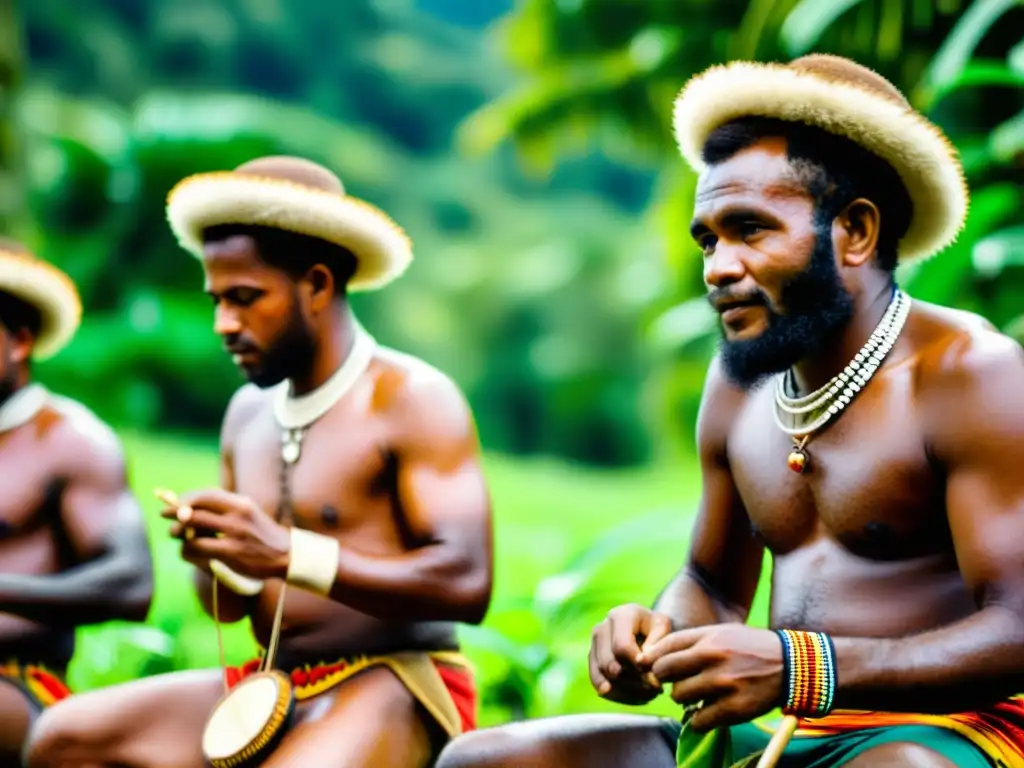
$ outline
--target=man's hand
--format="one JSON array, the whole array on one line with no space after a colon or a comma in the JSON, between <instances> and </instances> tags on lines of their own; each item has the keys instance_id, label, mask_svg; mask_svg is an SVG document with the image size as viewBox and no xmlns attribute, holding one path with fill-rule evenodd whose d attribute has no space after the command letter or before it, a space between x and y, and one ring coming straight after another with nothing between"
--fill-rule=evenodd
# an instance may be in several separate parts
<instances>
[{"instance_id":1,"label":"man's hand","mask_svg":"<svg viewBox=\"0 0 1024 768\"><path fill-rule=\"evenodd\" d=\"M672 699L681 704L705 703L690 721L695 731L704 732L717 727L748 722L780 705L785 685L782 643L778 636L770 630L752 628L741 624L721 624L673 632L644 647L639 665L641 669L650 670L661 683L672 683Z\"/></svg>"},{"instance_id":2,"label":"man's hand","mask_svg":"<svg viewBox=\"0 0 1024 768\"><path fill-rule=\"evenodd\" d=\"M218 489L212 489L183 495L179 501L181 507L164 509L162 517L175 520L170 529L171 536L182 540L182 558L208 570L210 559L217 559L239 574L259 579L284 578L288 569L290 546L290 531L275 521L254 502L246 497Z\"/></svg>"},{"instance_id":3,"label":"man's hand","mask_svg":"<svg viewBox=\"0 0 1024 768\"><path fill-rule=\"evenodd\" d=\"M644 643L655 643L670 633L672 628L670 618L638 604L629 604L613 609L593 631L589 663L591 682L601 697L621 703L641 705L651 701L662 692L661 684L647 671L639 668L638 663Z\"/></svg>"}]
</instances>

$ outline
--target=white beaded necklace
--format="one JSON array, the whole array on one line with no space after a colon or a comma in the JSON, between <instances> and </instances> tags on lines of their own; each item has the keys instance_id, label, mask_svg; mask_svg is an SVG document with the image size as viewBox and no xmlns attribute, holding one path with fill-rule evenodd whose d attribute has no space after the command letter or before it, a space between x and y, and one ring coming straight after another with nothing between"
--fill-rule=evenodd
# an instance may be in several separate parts
<instances>
[{"instance_id":1,"label":"white beaded necklace","mask_svg":"<svg viewBox=\"0 0 1024 768\"><path fill-rule=\"evenodd\" d=\"M41 384L30 384L18 390L7 399L0 408L0 433L10 431L31 421L42 409L48 401L49 393Z\"/></svg>"},{"instance_id":2,"label":"white beaded necklace","mask_svg":"<svg viewBox=\"0 0 1024 768\"><path fill-rule=\"evenodd\" d=\"M791 371L781 374L776 381L774 414L776 425L792 438L794 446L787 459L789 468L798 473L804 472L809 461L805 448L810 437L839 415L868 383L896 342L908 317L912 303L910 298L897 288L890 303L871 336L846 367L822 387L804 396L794 398L786 394L787 381L792 375ZM784 415L789 417L791 424L787 424Z\"/></svg>"},{"instance_id":3,"label":"white beaded necklace","mask_svg":"<svg viewBox=\"0 0 1024 768\"><path fill-rule=\"evenodd\" d=\"M307 428L333 407L352 387L369 366L376 349L376 341L356 322L353 345L343 363L327 381L309 393L297 397L292 395L292 383L287 380L278 385L274 394L274 417L283 431L282 448L282 457L287 464L293 464L299 459L302 438Z\"/></svg>"}]
</instances>

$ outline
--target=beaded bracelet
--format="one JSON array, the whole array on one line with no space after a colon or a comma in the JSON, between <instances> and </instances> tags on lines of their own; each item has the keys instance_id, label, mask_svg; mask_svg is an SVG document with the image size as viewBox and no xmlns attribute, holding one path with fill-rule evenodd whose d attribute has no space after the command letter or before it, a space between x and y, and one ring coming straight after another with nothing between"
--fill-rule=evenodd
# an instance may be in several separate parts
<instances>
[{"instance_id":1,"label":"beaded bracelet","mask_svg":"<svg viewBox=\"0 0 1024 768\"><path fill-rule=\"evenodd\" d=\"M784 714L812 718L823 717L831 711L837 685L837 675L834 646L830 637L824 633L787 630L775 630L782 643L786 697L783 709Z\"/></svg>"}]
</instances>

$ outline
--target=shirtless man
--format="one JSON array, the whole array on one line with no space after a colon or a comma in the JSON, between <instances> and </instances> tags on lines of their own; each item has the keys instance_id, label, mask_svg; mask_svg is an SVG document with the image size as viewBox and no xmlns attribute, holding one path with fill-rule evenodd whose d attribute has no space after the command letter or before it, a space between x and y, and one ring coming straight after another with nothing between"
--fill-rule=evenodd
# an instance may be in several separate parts
<instances>
[{"instance_id":1,"label":"shirtless man","mask_svg":"<svg viewBox=\"0 0 1024 768\"><path fill-rule=\"evenodd\" d=\"M351 316L345 291L380 287L400 274L412 258L409 240L385 214L345 194L337 177L318 165L297 158L256 159L231 172L190 176L170 193L167 214L182 245L200 257L215 310L215 329L251 384L238 391L228 406L221 438L222 488L181 495L182 509L167 510L186 559L197 565L198 593L211 614L212 572L256 579L257 595L244 597L218 584L217 599L221 622L249 618L262 647L268 646L279 595L288 582L277 667L291 674L298 716L264 767L427 766L447 739L475 726L475 693L468 667L458 652L454 622L479 623L489 604L492 573L490 506L471 412L450 379L417 359L378 346ZM219 669L165 675L76 697L51 710L35 730L27 764L34 767L74 765L200 768L203 727L224 687ZM257 670L255 662L227 671L232 684Z\"/></svg>"},{"instance_id":2,"label":"shirtless man","mask_svg":"<svg viewBox=\"0 0 1024 768\"><path fill-rule=\"evenodd\" d=\"M53 394L31 379L31 360L55 355L75 334L81 318L81 303L71 279L14 241L0 243L0 473L5 477L0 489L0 680L0 766L21 766L21 750L32 721L45 708L70 694L63 679L74 651L75 627L115 620L144 621L152 596L152 568L140 509L127 486L125 465L119 442L113 431L82 405Z\"/></svg>"},{"instance_id":3,"label":"shirtless man","mask_svg":"<svg viewBox=\"0 0 1024 768\"><path fill-rule=\"evenodd\" d=\"M711 767L756 755L767 746L772 728L750 722L776 708L803 719L780 764L788 768L914 766L918 768L1024 766L1024 665L1024 406L1024 357L1019 346L979 317L910 300L895 287L895 263L925 257L947 245L962 227L968 200L957 157L938 129L913 110L889 82L848 60L811 55L785 65L735 63L698 75L676 103L675 130L684 157L700 171L691 233L704 252L704 278L723 327L723 346L708 375L697 428L704 491L687 562L650 610L638 604L615 607L593 632L589 674L600 696L627 704L645 704L666 690L685 708L677 719L621 715L567 717L512 725L459 738L443 752L438 767L675 767L678 743L680 764ZM766 550L773 554L771 625L783 632L745 626ZM856 358L858 371L819 391Z\"/></svg>"}]
</instances>

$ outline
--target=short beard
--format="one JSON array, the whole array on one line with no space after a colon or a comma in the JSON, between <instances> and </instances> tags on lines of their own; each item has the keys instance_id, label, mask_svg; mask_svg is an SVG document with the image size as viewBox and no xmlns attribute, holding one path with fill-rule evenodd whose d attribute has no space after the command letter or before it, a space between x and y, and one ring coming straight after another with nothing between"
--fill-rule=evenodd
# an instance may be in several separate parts
<instances>
[{"instance_id":1,"label":"short beard","mask_svg":"<svg viewBox=\"0 0 1024 768\"><path fill-rule=\"evenodd\" d=\"M768 314L768 326L761 335L753 339L730 341L723 336L720 347L722 364L727 377L742 390L749 391L771 376L785 371L801 360L821 352L849 322L853 315L853 298L843 285L835 263L834 251L828 228L819 226L809 264L804 271L794 276L780 291L780 303L783 311L779 311L762 292L756 297L765 307Z\"/></svg>"},{"instance_id":2,"label":"short beard","mask_svg":"<svg viewBox=\"0 0 1024 768\"><path fill-rule=\"evenodd\" d=\"M262 354L259 368L247 373L250 382L261 388L273 387L286 379L294 379L304 376L312 365L316 349L316 341L312 332L307 326L299 308L299 304L296 296L290 320L280 336L271 343Z\"/></svg>"}]
</instances>

